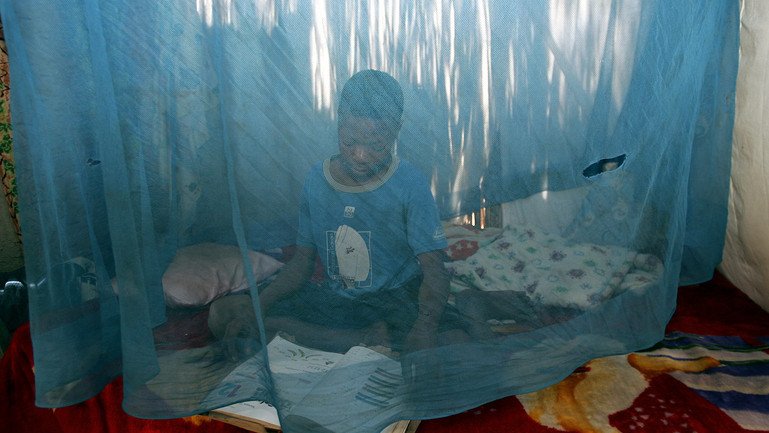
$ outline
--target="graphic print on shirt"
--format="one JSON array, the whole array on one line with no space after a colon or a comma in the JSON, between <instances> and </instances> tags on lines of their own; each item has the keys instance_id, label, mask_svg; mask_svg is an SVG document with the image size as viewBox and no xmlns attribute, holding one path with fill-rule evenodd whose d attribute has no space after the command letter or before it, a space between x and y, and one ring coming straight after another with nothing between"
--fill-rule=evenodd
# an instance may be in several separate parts
<instances>
[{"instance_id":1,"label":"graphic print on shirt","mask_svg":"<svg viewBox=\"0 0 769 433\"><path fill-rule=\"evenodd\" d=\"M342 281L346 289L371 287L372 283L370 255L371 237L371 231L359 232L346 225L341 225L334 231L326 231L328 274L332 279Z\"/></svg>"}]
</instances>

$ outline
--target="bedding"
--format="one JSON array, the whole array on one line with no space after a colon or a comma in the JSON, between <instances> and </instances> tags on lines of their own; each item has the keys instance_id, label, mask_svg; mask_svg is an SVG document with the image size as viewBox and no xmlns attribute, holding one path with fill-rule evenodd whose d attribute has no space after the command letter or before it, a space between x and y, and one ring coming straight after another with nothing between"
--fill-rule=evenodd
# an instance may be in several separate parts
<instances>
[{"instance_id":1,"label":"bedding","mask_svg":"<svg viewBox=\"0 0 769 433\"><path fill-rule=\"evenodd\" d=\"M500 291L517 291L526 296L533 304L586 310L620 293L630 291L641 292L660 277L663 269L662 263L656 256L641 253L619 246L569 242L565 237L547 232L533 225L508 226L496 236L493 241L480 247L465 259L453 261L446 264L452 275L452 291L456 293L465 290Z\"/></svg>"}]
</instances>

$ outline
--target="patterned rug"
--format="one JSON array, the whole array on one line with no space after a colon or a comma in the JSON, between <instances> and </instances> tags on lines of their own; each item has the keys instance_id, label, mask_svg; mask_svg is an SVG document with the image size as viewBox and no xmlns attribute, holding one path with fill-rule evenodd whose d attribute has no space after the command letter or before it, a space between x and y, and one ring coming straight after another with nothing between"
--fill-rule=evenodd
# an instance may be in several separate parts
<instances>
[{"instance_id":1,"label":"patterned rug","mask_svg":"<svg viewBox=\"0 0 769 433\"><path fill-rule=\"evenodd\" d=\"M463 432L467 433L624 432L682 432L769 432L769 315L719 276L712 281L701 285L684 287L679 290L678 309L669 326L666 338L654 347L642 352L592 360L559 383L534 393L505 398L457 415L441 419L422 421L418 433Z\"/></svg>"}]
</instances>

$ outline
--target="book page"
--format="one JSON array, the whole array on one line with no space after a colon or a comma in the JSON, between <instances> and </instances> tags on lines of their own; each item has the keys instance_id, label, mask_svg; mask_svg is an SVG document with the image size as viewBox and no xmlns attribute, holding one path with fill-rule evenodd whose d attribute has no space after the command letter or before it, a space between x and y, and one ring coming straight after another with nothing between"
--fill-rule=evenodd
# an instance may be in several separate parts
<instances>
[{"instance_id":1,"label":"book page","mask_svg":"<svg viewBox=\"0 0 769 433\"><path fill-rule=\"evenodd\" d=\"M277 335L267 346L267 351L272 377L278 388L290 393L282 396L286 400L299 401L303 396L302 390L308 391L343 355L338 353L321 351L304 347L291 342ZM204 407L210 407L233 401L252 399L256 396L269 394L263 384L268 382L267 372L264 360L264 353L261 351L234 368L220 383L200 404Z\"/></svg>"},{"instance_id":2,"label":"book page","mask_svg":"<svg viewBox=\"0 0 769 433\"><path fill-rule=\"evenodd\" d=\"M333 426L333 430L355 430L356 426L350 424L361 419L361 413L366 413L367 425L379 424L397 415L403 384L400 363L366 347L356 346L344 354L322 351L298 345L277 336L268 344L269 365L277 396L284 415L305 418L326 426ZM209 396L206 401L214 401L226 397L230 402L240 397L248 398L264 388L266 370L264 365L262 352L235 368ZM276 408L267 403L258 401L245 401L211 411L246 420L254 420L270 428L279 428L279 420ZM382 431L395 433L405 429L409 422L392 423Z\"/></svg>"},{"instance_id":3,"label":"book page","mask_svg":"<svg viewBox=\"0 0 769 433\"><path fill-rule=\"evenodd\" d=\"M302 401L296 404L290 415L312 420L333 431L371 430L372 427L397 417L400 410L401 398L405 387L399 362L366 347L357 346L350 349L336 365L323 376ZM361 418L366 420L365 425L360 425Z\"/></svg>"}]
</instances>

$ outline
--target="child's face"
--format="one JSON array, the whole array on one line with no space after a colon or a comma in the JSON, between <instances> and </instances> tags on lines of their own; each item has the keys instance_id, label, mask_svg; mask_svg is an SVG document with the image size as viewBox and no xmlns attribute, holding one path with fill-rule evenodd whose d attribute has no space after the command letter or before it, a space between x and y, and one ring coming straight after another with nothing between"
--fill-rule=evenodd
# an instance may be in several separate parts
<instances>
[{"instance_id":1,"label":"child's face","mask_svg":"<svg viewBox=\"0 0 769 433\"><path fill-rule=\"evenodd\" d=\"M388 127L387 123L381 120L347 115L341 119L338 127L339 145L342 166L348 176L358 182L365 182L371 179L381 172L387 169L392 158L392 151L397 134L397 132Z\"/></svg>"}]
</instances>

